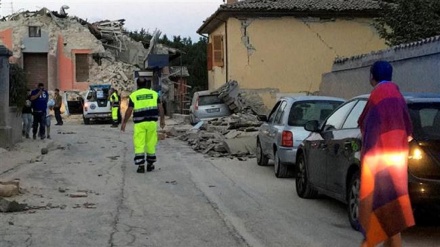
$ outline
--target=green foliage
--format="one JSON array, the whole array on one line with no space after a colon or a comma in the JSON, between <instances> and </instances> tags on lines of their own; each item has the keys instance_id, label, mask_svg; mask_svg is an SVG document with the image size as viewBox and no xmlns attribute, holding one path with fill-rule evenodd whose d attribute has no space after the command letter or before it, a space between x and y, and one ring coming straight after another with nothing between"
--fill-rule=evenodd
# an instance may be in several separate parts
<instances>
[{"instance_id":1,"label":"green foliage","mask_svg":"<svg viewBox=\"0 0 440 247\"><path fill-rule=\"evenodd\" d=\"M20 110L24 105L26 100L27 92L27 82L26 75L25 71L16 64L10 64L9 75L9 105L12 106L17 106Z\"/></svg>"},{"instance_id":2,"label":"green foliage","mask_svg":"<svg viewBox=\"0 0 440 247\"><path fill-rule=\"evenodd\" d=\"M182 38L181 36L174 36L170 39L166 34L162 35L157 42L172 48L178 49L184 52L181 57L181 58L171 61L171 66L185 66L188 68L190 76L188 79L188 84L192 87L190 92L205 90L208 88L207 55L207 39L204 37L200 37L198 42L193 43L190 37L186 38ZM142 42L145 48L149 48L149 42L153 35L144 29L127 33L133 40Z\"/></svg>"},{"instance_id":3,"label":"green foliage","mask_svg":"<svg viewBox=\"0 0 440 247\"><path fill-rule=\"evenodd\" d=\"M381 0L382 11L380 17L376 19L374 25L378 31L380 36L386 40L387 45L393 46L399 44L412 42L438 35L440 35L440 0Z\"/></svg>"}]
</instances>

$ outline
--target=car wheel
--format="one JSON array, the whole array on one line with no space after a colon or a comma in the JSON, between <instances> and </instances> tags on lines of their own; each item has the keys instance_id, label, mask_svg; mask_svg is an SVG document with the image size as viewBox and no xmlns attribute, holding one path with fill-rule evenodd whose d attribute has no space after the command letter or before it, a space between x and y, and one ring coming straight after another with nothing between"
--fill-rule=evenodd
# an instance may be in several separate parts
<instances>
[{"instance_id":1,"label":"car wheel","mask_svg":"<svg viewBox=\"0 0 440 247\"><path fill-rule=\"evenodd\" d=\"M83 121L85 125L89 125L90 123L90 119L84 117L84 114L83 116Z\"/></svg>"},{"instance_id":2,"label":"car wheel","mask_svg":"<svg viewBox=\"0 0 440 247\"><path fill-rule=\"evenodd\" d=\"M278 178L284 178L288 177L288 167L284 164L282 164L278 156L278 152L276 151L275 150L274 159L274 168L275 176Z\"/></svg>"},{"instance_id":3,"label":"car wheel","mask_svg":"<svg viewBox=\"0 0 440 247\"><path fill-rule=\"evenodd\" d=\"M261 166L267 166L268 164L268 158L265 156L261 146L261 144L259 140L257 140L257 146L256 150L257 154L256 153L257 159L257 164Z\"/></svg>"},{"instance_id":4,"label":"car wheel","mask_svg":"<svg viewBox=\"0 0 440 247\"><path fill-rule=\"evenodd\" d=\"M352 228L358 231L360 229L359 216L359 200L360 182L360 178L359 171L358 171L353 174L353 175L350 180L349 186L347 189L348 209L348 213L350 224Z\"/></svg>"},{"instance_id":5,"label":"car wheel","mask_svg":"<svg viewBox=\"0 0 440 247\"><path fill-rule=\"evenodd\" d=\"M310 183L309 183L307 174L306 165L304 157L301 154L298 158L297 162L298 172L295 181L297 195L302 198L310 199L311 198L315 198L318 194L316 189L314 189Z\"/></svg>"}]
</instances>

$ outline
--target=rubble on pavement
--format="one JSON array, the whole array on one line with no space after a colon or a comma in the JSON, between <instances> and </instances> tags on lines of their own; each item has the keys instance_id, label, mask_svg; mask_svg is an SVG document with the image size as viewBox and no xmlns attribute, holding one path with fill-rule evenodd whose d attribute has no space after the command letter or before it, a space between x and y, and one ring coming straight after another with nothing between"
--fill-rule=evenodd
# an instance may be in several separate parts
<instances>
[{"instance_id":1,"label":"rubble on pavement","mask_svg":"<svg viewBox=\"0 0 440 247\"><path fill-rule=\"evenodd\" d=\"M258 120L256 115L237 113L227 117L218 118L207 121L202 121L199 128L194 127L185 133L183 134L174 128L170 132L175 136L179 136L179 139L187 142L194 150L212 157L236 157L242 160L255 157L256 145L256 137L258 133L258 128L263 123Z\"/></svg>"},{"instance_id":2,"label":"rubble on pavement","mask_svg":"<svg viewBox=\"0 0 440 247\"><path fill-rule=\"evenodd\" d=\"M202 121L194 126L180 125L173 127L169 132L171 136L177 137L181 140L185 141L196 151L211 157L224 157L237 158L243 161L249 158L254 158L256 154L256 139L259 129L263 122L258 119L258 115L264 115L268 112L261 98L256 94L249 93L240 89L237 81L229 81L213 92L219 93L219 97L227 104L233 114L229 116Z\"/></svg>"}]
</instances>

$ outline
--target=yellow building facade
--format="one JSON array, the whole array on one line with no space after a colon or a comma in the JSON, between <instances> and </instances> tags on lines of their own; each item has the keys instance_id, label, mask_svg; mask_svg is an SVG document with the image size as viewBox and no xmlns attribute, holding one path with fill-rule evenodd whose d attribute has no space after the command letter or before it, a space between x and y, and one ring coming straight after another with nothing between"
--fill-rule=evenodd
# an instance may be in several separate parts
<instances>
[{"instance_id":1,"label":"yellow building facade","mask_svg":"<svg viewBox=\"0 0 440 247\"><path fill-rule=\"evenodd\" d=\"M227 9L221 8L206 21L198 31L200 34L206 33L209 39L208 52L208 60L209 90L215 90L229 80L236 80L241 88L257 92L262 96L266 105L271 108L279 95L285 94L312 93L317 91L321 82L322 74L331 71L334 60L339 57L347 57L357 54L361 54L386 47L384 40L380 38L372 23L372 18L369 13L360 12L358 17L353 13L339 17L335 13L305 16L298 13L278 13L270 15L266 12L248 14L248 10L240 14L235 9L233 14L229 14Z\"/></svg>"}]
</instances>

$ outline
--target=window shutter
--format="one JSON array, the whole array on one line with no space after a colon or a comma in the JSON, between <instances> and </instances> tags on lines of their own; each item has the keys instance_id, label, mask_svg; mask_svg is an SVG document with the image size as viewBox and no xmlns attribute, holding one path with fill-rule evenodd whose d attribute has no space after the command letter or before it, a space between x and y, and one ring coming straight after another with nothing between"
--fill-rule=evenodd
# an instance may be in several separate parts
<instances>
[{"instance_id":1,"label":"window shutter","mask_svg":"<svg viewBox=\"0 0 440 247\"><path fill-rule=\"evenodd\" d=\"M213 66L223 67L224 65L224 59L223 40L223 35L214 35L213 38Z\"/></svg>"},{"instance_id":2,"label":"window shutter","mask_svg":"<svg viewBox=\"0 0 440 247\"><path fill-rule=\"evenodd\" d=\"M208 43L207 50L207 68L208 70L212 70L213 68L213 56L212 58L213 51L213 47L212 43Z\"/></svg>"}]
</instances>

